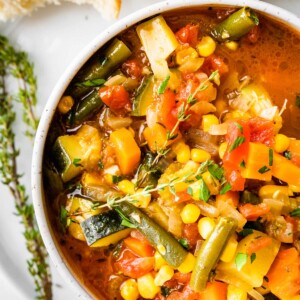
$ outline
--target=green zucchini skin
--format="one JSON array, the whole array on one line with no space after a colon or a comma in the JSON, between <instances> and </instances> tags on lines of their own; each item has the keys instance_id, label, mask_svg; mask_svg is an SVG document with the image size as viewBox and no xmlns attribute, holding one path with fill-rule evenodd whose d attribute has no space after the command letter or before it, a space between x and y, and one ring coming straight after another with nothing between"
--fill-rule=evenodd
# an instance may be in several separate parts
<instances>
[{"instance_id":1,"label":"green zucchini skin","mask_svg":"<svg viewBox=\"0 0 300 300\"><path fill-rule=\"evenodd\" d=\"M80 224L86 239L87 243L89 246L93 244L99 240L118 232L127 228L120 223L122 223L122 219L118 213L114 210L110 210L100 214L92 216L89 218L81 222Z\"/></svg>"},{"instance_id":2,"label":"green zucchini skin","mask_svg":"<svg viewBox=\"0 0 300 300\"><path fill-rule=\"evenodd\" d=\"M147 111L148 106L153 102L153 97L154 79L154 75L151 75L146 78L145 79L142 84L139 88L137 92L137 94L133 101L132 111L132 115L138 117L145 116Z\"/></svg>"},{"instance_id":3,"label":"green zucchini skin","mask_svg":"<svg viewBox=\"0 0 300 300\"><path fill-rule=\"evenodd\" d=\"M154 248L161 254L168 264L175 268L177 268L182 264L186 257L188 253L173 236L156 223L139 209L127 202L123 202L119 204L119 208L122 212L136 227L147 239ZM161 250L164 249L164 251Z\"/></svg>"}]
</instances>

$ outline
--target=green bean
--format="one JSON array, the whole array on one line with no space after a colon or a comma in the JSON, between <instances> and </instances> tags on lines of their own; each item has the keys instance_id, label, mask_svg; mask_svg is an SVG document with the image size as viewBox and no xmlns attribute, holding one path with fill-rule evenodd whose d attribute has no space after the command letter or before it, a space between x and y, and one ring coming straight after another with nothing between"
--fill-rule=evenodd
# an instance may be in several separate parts
<instances>
[{"instance_id":1,"label":"green bean","mask_svg":"<svg viewBox=\"0 0 300 300\"><path fill-rule=\"evenodd\" d=\"M68 117L70 126L71 125L77 125L81 123L87 119L94 114L100 111L100 110L103 105L103 103L99 96L98 91L98 89L95 89L85 97L77 106L74 111L71 112Z\"/></svg>"},{"instance_id":2,"label":"green bean","mask_svg":"<svg viewBox=\"0 0 300 300\"><path fill-rule=\"evenodd\" d=\"M144 235L154 248L156 248L169 265L175 268L177 268L182 264L186 257L188 253L172 235L166 231L139 209L127 202L121 202L118 207L122 212L137 228Z\"/></svg>"},{"instance_id":3,"label":"green bean","mask_svg":"<svg viewBox=\"0 0 300 300\"><path fill-rule=\"evenodd\" d=\"M125 44L125 43L116 38L112 42L100 57L98 57L91 62L88 67L81 70L77 77L75 81L75 86L72 88L71 93L73 97L78 98L85 94L90 88L79 83L86 82L92 82L96 80L102 79L106 79L108 75L112 72L131 55L131 51Z\"/></svg>"},{"instance_id":4,"label":"green bean","mask_svg":"<svg viewBox=\"0 0 300 300\"><path fill-rule=\"evenodd\" d=\"M225 217L220 217L217 224L215 228L209 237L205 241L202 245L199 251L198 255L196 259L196 263L191 277L190 285L192 289L198 292L203 291L206 287L207 282L209 278L209 274L216 265L221 254L228 240L233 233L236 227L236 222L234 219Z\"/></svg>"},{"instance_id":5,"label":"green bean","mask_svg":"<svg viewBox=\"0 0 300 300\"><path fill-rule=\"evenodd\" d=\"M259 24L259 20L255 13L248 7L244 7L230 15L229 17L212 29L211 33L214 38L220 42L223 42L227 40L237 40L248 32L255 26Z\"/></svg>"}]
</instances>

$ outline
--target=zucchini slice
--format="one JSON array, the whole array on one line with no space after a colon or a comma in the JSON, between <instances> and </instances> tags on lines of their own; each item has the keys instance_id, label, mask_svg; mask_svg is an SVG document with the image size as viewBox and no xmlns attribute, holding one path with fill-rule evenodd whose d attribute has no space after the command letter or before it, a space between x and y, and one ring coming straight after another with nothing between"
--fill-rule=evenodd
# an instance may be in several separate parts
<instances>
[{"instance_id":1,"label":"zucchini slice","mask_svg":"<svg viewBox=\"0 0 300 300\"><path fill-rule=\"evenodd\" d=\"M149 75L151 76L147 77L139 88L137 92L137 95L133 101L132 114L134 116L138 116L138 117L146 115L147 109L151 103L152 103L154 98L153 96L154 90L153 92L154 86L154 75Z\"/></svg>"},{"instance_id":2,"label":"zucchini slice","mask_svg":"<svg viewBox=\"0 0 300 300\"><path fill-rule=\"evenodd\" d=\"M128 235L131 229L126 227L122 225L122 219L118 213L114 210L110 210L91 217L87 219L80 223L82 229L88 245L92 247L102 247L107 246L111 244L114 244Z\"/></svg>"}]
</instances>

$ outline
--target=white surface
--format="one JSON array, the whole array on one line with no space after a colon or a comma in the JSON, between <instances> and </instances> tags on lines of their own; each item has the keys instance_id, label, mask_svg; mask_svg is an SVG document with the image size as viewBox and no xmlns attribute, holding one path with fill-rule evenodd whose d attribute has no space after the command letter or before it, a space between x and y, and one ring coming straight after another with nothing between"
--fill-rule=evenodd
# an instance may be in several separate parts
<instances>
[{"instance_id":1,"label":"white surface","mask_svg":"<svg viewBox=\"0 0 300 300\"><path fill-rule=\"evenodd\" d=\"M38 81L38 114L40 114L50 93L61 74L82 48L104 29L112 23L105 20L90 6L78 6L70 4L65 4L60 6L51 6L35 12L31 17L26 17L11 23L0 24L0 32L9 37L14 46L21 48L29 53L31 59L34 63ZM26 259L28 258L19 218L14 215L14 202L5 186L0 185L1 193L0 208L0 218L1 222L0 233L0 283L1 299L23 300L34 299L34 285L27 270ZM24 173L23 181L26 185L28 193L30 192L30 170L32 146L22 135L23 129L20 120L15 127L17 133L17 145L21 150L21 156L18 162L20 167L19 173ZM54 299L76 299L75 295L53 268ZM123 0L123 4L120 18L140 8L159 1L155 0ZM269 0L268 2L280 6L300 15L300 0Z\"/></svg>"}]
</instances>

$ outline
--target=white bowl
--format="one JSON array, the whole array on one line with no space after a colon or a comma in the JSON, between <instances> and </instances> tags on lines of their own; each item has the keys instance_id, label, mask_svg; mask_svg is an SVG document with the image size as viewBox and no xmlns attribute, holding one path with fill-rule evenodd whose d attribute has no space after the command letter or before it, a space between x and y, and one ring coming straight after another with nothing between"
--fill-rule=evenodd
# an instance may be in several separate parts
<instances>
[{"instance_id":1,"label":"white bowl","mask_svg":"<svg viewBox=\"0 0 300 300\"><path fill-rule=\"evenodd\" d=\"M270 4L261 1L253 0L214 0L171 0L158 3L140 10L119 21L97 36L75 59L58 81L48 100L41 117L35 140L32 161L32 191L34 208L39 228L46 247L55 266L61 275L71 286L77 295L84 299L92 299L92 297L78 281L73 273L67 266L55 240L52 231L46 211L45 198L43 192L43 183L42 176L44 147L50 124L55 112L58 102L69 84L78 71L95 52L116 35L138 22L144 19L157 14L186 7L198 7L204 5L239 6L248 6L273 18L290 26L295 29L300 30L300 19L293 14L285 10Z\"/></svg>"}]
</instances>

